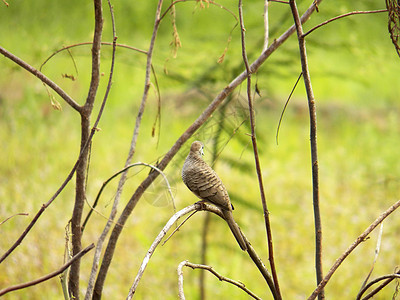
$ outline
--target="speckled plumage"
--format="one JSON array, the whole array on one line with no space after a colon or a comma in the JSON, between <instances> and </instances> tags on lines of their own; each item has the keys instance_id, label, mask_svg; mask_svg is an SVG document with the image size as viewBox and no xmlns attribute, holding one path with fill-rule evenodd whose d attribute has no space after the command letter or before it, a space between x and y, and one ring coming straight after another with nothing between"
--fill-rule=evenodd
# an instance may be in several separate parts
<instances>
[{"instance_id":1,"label":"speckled plumage","mask_svg":"<svg viewBox=\"0 0 400 300\"><path fill-rule=\"evenodd\" d=\"M214 170L202 159L203 149L203 143L196 141L192 143L190 151L184 163L182 170L182 177L183 181L186 185L196 196L202 200L210 202L218 206L222 210L224 217L242 250L246 250L247 247L240 230L233 218L232 212L233 208L227 190Z\"/></svg>"}]
</instances>

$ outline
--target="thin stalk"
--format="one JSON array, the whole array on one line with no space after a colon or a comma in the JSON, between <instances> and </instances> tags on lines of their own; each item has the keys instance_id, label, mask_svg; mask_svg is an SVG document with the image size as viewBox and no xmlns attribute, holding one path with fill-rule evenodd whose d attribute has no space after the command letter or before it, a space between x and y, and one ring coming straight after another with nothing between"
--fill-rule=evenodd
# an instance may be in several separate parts
<instances>
[{"instance_id":1,"label":"thin stalk","mask_svg":"<svg viewBox=\"0 0 400 300\"><path fill-rule=\"evenodd\" d=\"M309 73L306 50L305 39L303 35L303 30L297 7L295 0L291 0L289 1L297 31L303 78L305 85L307 95L309 111L310 127L311 164L312 170L313 199L314 218L315 228L315 262L317 285L321 282L323 278L322 253L322 230L320 209L319 188L319 175L317 149L317 125L315 100L311 83L310 73ZM324 293L324 289L322 289L317 297L321 300L325 298Z\"/></svg>"}]
</instances>

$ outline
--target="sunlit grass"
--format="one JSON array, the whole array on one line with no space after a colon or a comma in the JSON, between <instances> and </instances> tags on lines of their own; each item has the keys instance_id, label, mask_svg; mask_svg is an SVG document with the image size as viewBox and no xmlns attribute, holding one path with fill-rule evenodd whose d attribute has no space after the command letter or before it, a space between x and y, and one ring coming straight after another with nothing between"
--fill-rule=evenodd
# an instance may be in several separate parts
<instances>
[{"instance_id":1,"label":"sunlit grass","mask_svg":"<svg viewBox=\"0 0 400 300\"><path fill-rule=\"evenodd\" d=\"M398 155L400 144L398 89L399 63L388 38L382 42L386 27L385 16L374 16L372 28L362 20L322 29L308 42L311 73L317 101L320 187L325 273L335 260L373 220L399 198L400 170ZM277 146L275 138L280 112L300 70L296 42L293 37L253 78L261 91L262 99L256 98L257 130L264 180L271 220L278 273L284 299L304 299L315 287L314 244L308 113L301 81L283 119ZM0 226L0 253L6 251L24 229L43 203L47 202L66 177L79 154L79 116L56 96L64 110L53 111L44 85L3 58L4 75L0 77L0 142L3 160L0 164L0 221L16 213L27 212L30 216L17 216ZM168 20L164 22L156 46L154 64L161 93L161 117L160 140L152 134L157 102L153 87L144 116L134 160L155 164L218 92L242 70L238 40L232 42L223 65L215 63L226 45L233 18L224 15L218 22L223 33L214 38L208 27L197 26L190 17L193 13L198 22L211 25L216 13L181 5L178 9L178 28L183 44L176 59L172 59L169 45L171 37ZM145 56L118 48L116 71L107 107L93 142L87 189L89 203L93 202L102 183L124 165L143 88ZM54 270L63 264L66 225L70 217L74 199L74 178L55 202L50 206L26 239L0 267L0 288L31 280ZM235 207L234 216L264 262L268 266L265 230L248 129L244 124L221 154L215 168L230 192ZM104 299L121 299L125 298L147 249L173 212L172 206L151 205L152 194L148 194L139 202L121 235L104 289ZM46 35L41 28L57 13L48 13L37 20L29 19L33 8L27 5L10 13L1 24L5 30L19 32L7 36L4 46L37 67L55 50L67 44L91 40L91 31L84 31L65 14ZM197 213L167 244L156 251L138 289L136 299L177 299L176 267L184 259L200 264L200 244L203 213ZM223 275L240 281L264 299L271 297L264 281L245 253L238 250L231 234L220 219L212 217L207 262ZM42 71L63 87L81 104L85 101L90 74L90 45L70 50L78 67L78 75L68 53L58 54ZM354 298L372 264L377 236L375 231L344 263L327 287L327 295L332 298ZM147 46L145 25L152 26L153 18L132 19L130 14L145 14L149 10L130 5L122 9L116 6L120 42L139 47ZM398 263L399 227L395 214L384 223L381 251L373 275L377 276L393 272ZM83 246L96 242L111 208L116 185L116 180L105 191L84 235ZM165 170L173 189L178 210L198 200L180 182L180 168L188 149L186 145ZM41 285L9 294L6 299L61 299L61 288L57 277ZM245 294L207 274L207 295L214 298L249 299ZM215 113L212 120L193 138L206 141L206 161L212 162L211 141L215 136L219 113ZM122 198L120 212L149 169L139 167L132 169ZM243 86L237 90L227 119L238 127L245 113L238 110L245 106ZM186 298L198 298L198 270L184 269ZM97 103L102 99L109 69L110 50L106 46L102 51L102 76ZM260 33L254 29L261 24L255 17L247 26L248 48L259 44ZM93 252L82 259L81 288L84 293L91 265ZM75 5L85 26L91 28L91 7ZM336 12L321 7L321 13L312 18L315 24ZM228 158L252 167L241 169L227 162ZM382 299L390 298L394 290L392 285L381 294ZM77 82L63 78L61 74L75 74ZM46 5L44 11L59 12L60 8ZM223 133L221 146L234 132ZM341 13L351 9L342 1ZM192 52L200 48L205 51L196 56ZM348 36L349 26L358 30ZM284 14L284 10L275 6L274 11ZM110 35L106 32L103 39L108 40Z\"/></svg>"}]
</instances>

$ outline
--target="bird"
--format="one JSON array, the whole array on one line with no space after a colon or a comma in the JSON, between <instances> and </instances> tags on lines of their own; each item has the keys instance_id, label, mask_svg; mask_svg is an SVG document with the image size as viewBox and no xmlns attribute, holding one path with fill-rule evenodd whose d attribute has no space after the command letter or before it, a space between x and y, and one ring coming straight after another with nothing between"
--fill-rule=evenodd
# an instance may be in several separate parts
<instances>
[{"instance_id":1,"label":"bird","mask_svg":"<svg viewBox=\"0 0 400 300\"><path fill-rule=\"evenodd\" d=\"M233 217L233 211L234 207L231 203L229 195L225 187L215 171L204 161L202 157L204 154L203 150L204 146L202 142L198 141L194 141L191 146L190 151L183 165L181 177L183 181L190 191L192 191L196 196L202 200L213 204L220 208L227 223L242 250L247 251L247 245L239 227Z\"/></svg>"}]
</instances>

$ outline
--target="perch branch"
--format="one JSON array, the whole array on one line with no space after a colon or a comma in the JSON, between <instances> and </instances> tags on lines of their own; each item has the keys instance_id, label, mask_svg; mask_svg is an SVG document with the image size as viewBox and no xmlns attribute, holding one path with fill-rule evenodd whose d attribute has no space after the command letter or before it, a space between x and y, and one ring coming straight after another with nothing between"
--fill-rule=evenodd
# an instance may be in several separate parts
<instances>
[{"instance_id":1,"label":"perch branch","mask_svg":"<svg viewBox=\"0 0 400 300\"><path fill-rule=\"evenodd\" d=\"M259 158L258 150L255 127L256 125L255 114L251 92L251 71L248 60L246 51L245 34L245 30L243 17L242 4L242 0L239 0L239 17L241 29L241 33L242 55L246 70L247 76L247 95L249 111L251 130L251 139L252 143L255 162L257 178L258 180L261 199L263 210L264 220L266 228L267 238L268 251L269 255L269 261L275 289L277 296L278 300L282 299L278 279L275 263L272 233L271 226L264 187L262 175L261 166Z\"/></svg>"},{"instance_id":2,"label":"perch branch","mask_svg":"<svg viewBox=\"0 0 400 300\"><path fill-rule=\"evenodd\" d=\"M168 231L178 219L187 214L194 211L198 210L198 204L194 204L179 211L173 215L155 239L147 252L145 256L137 274L126 299L131 299L135 293L138 285L151 258L155 251L157 247Z\"/></svg>"},{"instance_id":3,"label":"perch branch","mask_svg":"<svg viewBox=\"0 0 400 300\"><path fill-rule=\"evenodd\" d=\"M221 275L210 266L201 264L194 264L186 260L182 262L178 266L177 270L178 276L178 282L179 298L183 300L185 299L183 285L183 268L184 266L189 267L193 269L200 269L208 271L219 279L219 281L224 281L234 285L239 288L241 289L253 298L258 300L262 299L256 295L251 291L242 283L238 281L229 278Z\"/></svg>"},{"instance_id":4,"label":"perch branch","mask_svg":"<svg viewBox=\"0 0 400 300\"><path fill-rule=\"evenodd\" d=\"M0 296L2 296L12 291L23 289L43 282L48 280L62 273L73 263L77 260L79 259L92 249L94 248L94 244L92 244L82 250L73 257L65 264L57 270L51 273L37 279L24 283L12 286L9 287L2 290L0 290Z\"/></svg>"},{"instance_id":5,"label":"perch branch","mask_svg":"<svg viewBox=\"0 0 400 300\"><path fill-rule=\"evenodd\" d=\"M320 208L319 185L319 173L317 143L317 130L316 107L315 102L308 65L306 50L305 39L303 35L303 30L297 7L295 0L291 0L289 1L297 31L303 78L305 85L308 101L310 125L310 137L311 159L312 175L313 197L314 218L315 234L315 264L317 285L321 282L323 278L322 253L322 232ZM321 289L318 297L320 300L325 298L323 289Z\"/></svg>"},{"instance_id":6,"label":"perch branch","mask_svg":"<svg viewBox=\"0 0 400 300\"><path fill-rule=\"evenodd\" d=\"M140 184L128 202L112 231L103 259L101 266L102 270L100 270L101 276L98 276L96 284L98 287L96 300L101 298L101 292L107 272L110 266L118 240L124 225L141 197L146 190L158 176L158 172L153 172ZM157 166L160 170L164 170L172 159L177 153L182 146L212 114L232 91L247 78L247 73L245 70L223 89L201 114L177 140ZM269 46L267 50L262 53L250 66L251 71L255 73L258 69L271 54L295 32L295 25L293 25ZM316 0L306 11L301 18L302 23L306 21L315 10L315 7L323 0ZM96 295L96 286L95 293Z\"/></svg>"},{"instance_id":7,"label":"perch branch","mask_svg":"<svg viewBox=\"0 0 400 300\"><path fill-rule=\"evenodd\" d=\"M177 220L186 214L195 211L200 211L205 210L214 213L223 218L223 215L220 208L217 207L208 203L198 202L183 209L174 214L160 232L147 252L141 266L131 287L128 295L127 300L132 298L136 291L138 285L151 258L160 242L164 238L168 231ZM259 257L243 233L243 237L247 245L247 251L252 260L253 260L264 278L267 282L274 297L275 300L277 296L275 289L274 284L272 277L267 270Z\"/></svg>"},{"instance_id":8,"label":"perch branch","mask_svg":"<svg viewBox=\"0 0 400 300\"><path fill-rule=\"evenodd\" d=\"M324 278L310 296L307 300L312 300L316 298L319 293L326 285L334 273L346 258L359 244L363 242L372 231L387 217L400 206L400 200L399 200L390 207L383 213L355 240L335 262L328 272Z\"/></svg>"}]
</instances>

